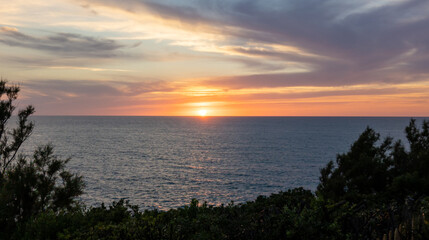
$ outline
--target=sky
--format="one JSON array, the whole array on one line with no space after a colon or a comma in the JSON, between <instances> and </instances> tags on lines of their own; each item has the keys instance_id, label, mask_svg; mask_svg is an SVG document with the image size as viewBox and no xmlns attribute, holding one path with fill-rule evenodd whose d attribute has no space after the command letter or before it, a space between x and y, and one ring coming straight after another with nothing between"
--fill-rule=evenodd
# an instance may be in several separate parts
<instances>
[{"instance_id":1,"label":"sky","mask_svg":"<svg viewBox=\"0 0 429 240\"><path fill-rule=\"evenodd\" d=\"M214 116L429 116L429 1L425 0L176 0L152 0L0 0L0 76L21 87L19 106L35 105L37 115L98 115L185 116L205 113Z\"/></svg>"}]
</instances>

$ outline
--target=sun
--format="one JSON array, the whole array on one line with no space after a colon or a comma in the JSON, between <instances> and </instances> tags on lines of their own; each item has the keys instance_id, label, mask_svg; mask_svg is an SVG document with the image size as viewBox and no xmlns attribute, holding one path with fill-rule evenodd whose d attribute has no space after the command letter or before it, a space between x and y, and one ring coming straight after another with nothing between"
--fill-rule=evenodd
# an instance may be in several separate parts
<instances>
[{"instance_id":1,"label":"sun","mask_svg":"<svg viewBox=\"0 0 429 240\"><path fill-rule=\"evenodd\" d=\"M198 115L202 117L203 117L207 115L207 110L203 109L202 109L198 111Z\"/></svg>"}]
</instances>

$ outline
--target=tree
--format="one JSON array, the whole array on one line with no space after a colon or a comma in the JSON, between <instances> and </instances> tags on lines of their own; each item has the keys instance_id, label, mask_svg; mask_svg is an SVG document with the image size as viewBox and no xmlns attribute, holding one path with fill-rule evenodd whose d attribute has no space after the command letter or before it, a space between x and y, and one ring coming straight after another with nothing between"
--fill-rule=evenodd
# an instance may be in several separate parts
<instances>
[{"instance_id":1,"label":"tree","mask_svg":"<svg viewBox=\"0 0 429 240\"><path fill-rule=\"evenodd\" d=\"M3 178L6 171L10 164L16 157L19 149L23 143L31 134L35 123L27 121L29 116L34 113L34 109L31 105L26 107L24 110L20 110L18 114L18 127L9 132L6 127L8 122L16 108L13 103L17 99L20 88L17 86L7 86L5 80L1 79L0 82L0 160L0 179Z\"/></svg>"},{"instance_id":2,"label":"tree","mask_svg":"<svg viewBox=\"0 0 429 240\"><path fill-rule=\"evenodd\" d=\"M71 173L64 168L69 159L63 160L54 155L52 146L48 145L37 148L34 152L33 156L30 158L19 153L19 149L32 133L34 127L34 123L28 119L35 111L32 106L28 106L24 109L19 111L17 115L17 122L16 127L8 130L7 125L16 107L14 104L20 90L19 86L14 85L9 86L5 80L1 79L0 82L0 239L8 238L16 231L17 227L23 226L27 220L34 216L46 211L50 211L57 212L69 209L73 206L76 197L83 193L84 184L81 176Z\"/></svg>"},{"instance_id":3,"label":"tree","mask_svg":"<svg viewBox=\"0 0 429 240\"><path fill-rule=\"evenodd\" d=\"M382 144L378 146L375 144L380 140L380 135L368 127L360 136L356 142L352 145L350 151L345 154L341 154L337 155L337 166L335 169L332 161L328 163L326 167L321 170L320 183L318 187L318 193L326 198L331 199L336 201L344 199L354 201L358 201L383 191L388 183L388 178L387 171L390 165L390 158L387 153L392 147L392 139L386 138Z\"/></svg>"},{"instance_id":4,"label":"tree","mask_svg":"<svg viewBox=\"0 0 429 240\"><path fill-rule=\"evenodd\" d=\"M351 147L349 152L337 156L336 165L332 161L328 163L326 167L321 170L320 183L317 190L318 195L335 201L344 200L355 202L374 199L378 201L389 200L394 199L400 202L405 200L406 197L416 198L421 195L429 194L429 122L423 120L422 131L417 127L414 118L405 130L410 149L408 152L400 140L393 143L392 138L387 138L379 144L380 135L370 128L365 130Z\"/></svg>"},{"instance_id":5,"label":"tree","mask_svg":"<svg viewBox=\"0 0 429 240\"><path fill-rule=\"evenodd\" d=\"M390 231L398 230L402 239L428 239L427 231L428 227L427 220L424 213L428 210L427 197L429 193L429 122L423 121L421 130L416 126L416 122L413 118L405 131L408 143L405 147L401 141L394 142L390 137L380 141L380 135L368 127L353 144L347 153L338 155L335 164L332 160L321 171L320 182L316 194L331 205L350 206L341 219L343 232L350 233L357 239L371 239L380 238Z\"/></svg>"}]
</instances>

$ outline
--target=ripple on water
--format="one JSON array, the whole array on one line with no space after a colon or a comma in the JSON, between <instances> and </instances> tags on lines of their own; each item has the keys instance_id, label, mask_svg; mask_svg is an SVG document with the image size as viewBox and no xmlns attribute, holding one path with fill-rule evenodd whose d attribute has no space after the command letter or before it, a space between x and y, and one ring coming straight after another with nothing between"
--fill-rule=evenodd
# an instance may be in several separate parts
<instances>
[{"instance_id":1,"label":"ripple on water","mask_svg":"<svg viewBox=\"0 0 429 240\"><path fill-rule=\"evenodd\" d=\"M54 143L56 154L64 157L73 157L68 165L72 170L83 175L87 186L81 199L88 204L110 203L124 198L145 208L169 209L189 204L193 197L214 205L253 200L260 194L267 195L290 188L302 186L314 190L318 182L319 170L329 161L335 159L337 153L345 152L365 128L369 125L384 136L390 135L394 137L404 139L403 129L410 122L408 118L242 118L227 117L221 118L164 117L34 117L36 124L35 132L23 148L28 154L40 143Z\"/></svg>"}]
</instances>

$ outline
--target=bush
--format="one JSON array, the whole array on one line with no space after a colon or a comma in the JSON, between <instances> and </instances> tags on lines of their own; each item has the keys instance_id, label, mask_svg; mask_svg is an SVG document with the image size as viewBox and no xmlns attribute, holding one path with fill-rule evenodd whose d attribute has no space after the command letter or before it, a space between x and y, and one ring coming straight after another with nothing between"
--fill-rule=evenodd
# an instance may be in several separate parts
<instances>
[{"instance_id":1,"label":"bush","mask_svg":"<svg viewBox=\"0 0 429 240\"><path fill-rule=\"evenodd\" d=\"M336 164L329 162L326 167L321 170L320 183L317 189L317 194L323 198L335 201L346 200L355 203L374 200L385 203L393 199L402 203L408 197L415 199L422 195L429 195L429 122L423 121L422 131L418 129L415 124L415 120L411 120L410 124L406 129L407 138L411 149L407 152L400 140L394 143L391 138L387 138L379 144L380 135L370 128L366 129L352 146L349 152L337 156Z\"/></svg>"},{"instance_id":2,"label":"bush","mask_svg":"<svg viewBox=\"0 0 429 240\"><path fill-rule=\"evenodd\" d=\"M409 146L409 150L399 141L394 142L390 137L379 143L380 135L368 127L360 136L347 153L338 155L336 164L331 161L321 170L320 183L317 189L317 195L323 200L334 203L343 201L354 207L350 209L352 214L343 219L344 224L341 230L363 238L382 238L383 234L397 229L404 239L410 238L414 235L416 239L420 233L428 237L421 226L421 232L417 231L416 225L411 226L415 216L422 214L418 208L423 205L422 198L429 196L429 122L424 121L421 130L416 127L415 120L411 120L409 125L405 130ZM423 219L419 218L419 224L425 226Z\"/></svg>"},{"instance_id":3,"label":"bush","mask_svg":"<svg viewBox=\"0 0 429 240\"><path fill-rule=\"evenodd\" d=\"M0 126L0 239L7 239L16 237L24 231L26 223L32 218L36 217L40 214L48 212L52 212L56 214L64 210L71 209L75 202L75 198L81 194L83 189L83 182L82 177L71 173L64 168L69 159L65 160L60 159L53 154L53 148L49 145L40 147L36 150L31 158L17 153L24 142L31 134L34 126L33 122L28 120L29 116L34 113L34 109L31 105L18 112L17 127L11 130L7 128L7 124L15 109L14 102L18 98L19 86L8 86L5 80L0 79Z\"/></svg>"}]
</instances>

